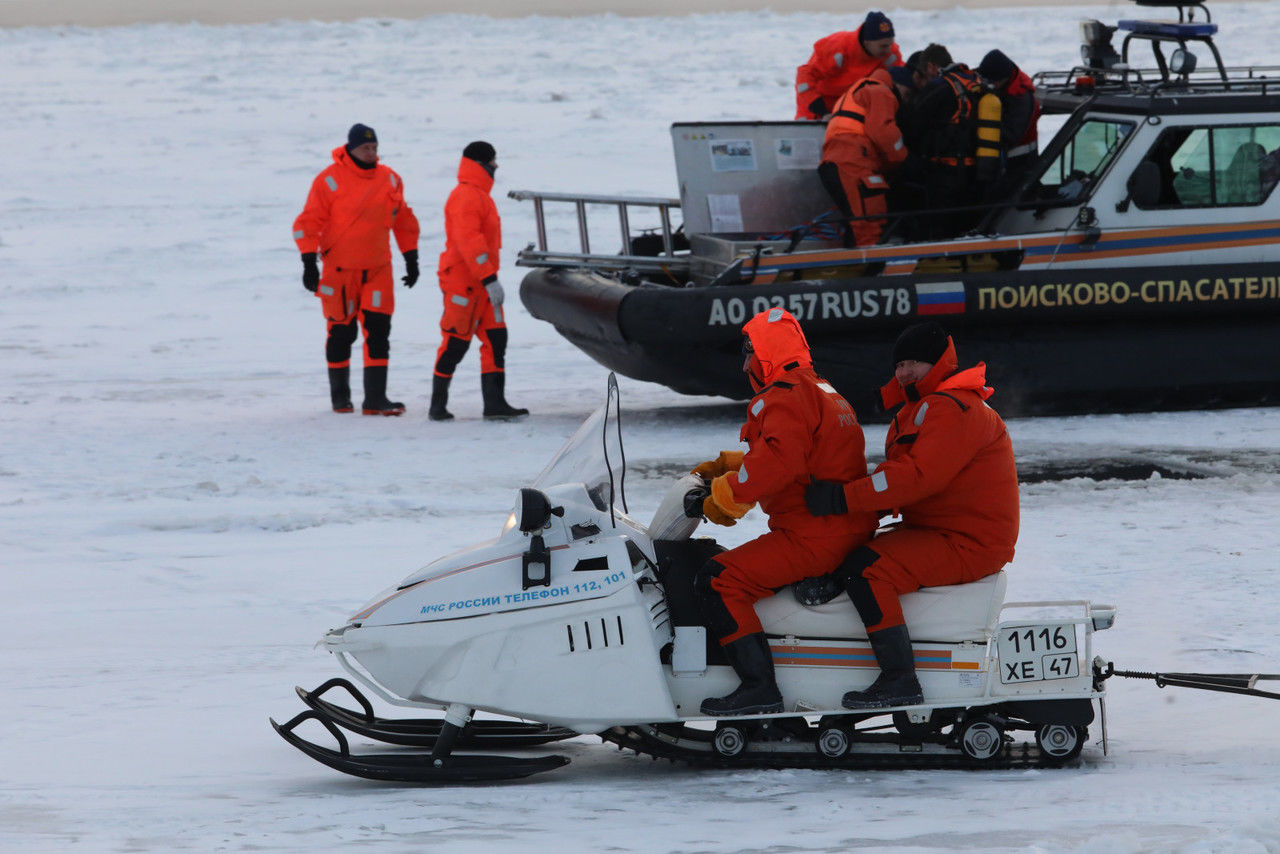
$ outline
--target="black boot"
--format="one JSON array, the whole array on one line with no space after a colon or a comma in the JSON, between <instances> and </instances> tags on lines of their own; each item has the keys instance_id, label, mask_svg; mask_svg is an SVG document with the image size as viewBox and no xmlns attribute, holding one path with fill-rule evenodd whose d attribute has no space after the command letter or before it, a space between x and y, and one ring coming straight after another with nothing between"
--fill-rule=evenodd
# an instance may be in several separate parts
<instances>
[{"instance_id":1,"label":"black boot","mask_svg":"<svg viewBox=\"0 0 1280 854\"><path fill-rule=\"evenodd\" d=\"M483 415L484 419L501 420L509 420L529 415L529 409L512 407L505 399L504 393L505 377L505 372L490 372L481 374L482 395L484 404Z\"/></svg>"},{"instance_id":2,"label":"black boot","mask_svg":"<svg viewBox=\"0 0 1280 854\"><path fill-rule=\"evenodd\" d=\"M766 636L761 631L738 639L722 647L733 668L742 681L741 685L727 696L720 698L707 698L701 705L701 713L710 716L733 716L778 713L783 711L782 697L775 680L773 660Z\"/></svg>"},{"instance_id":3,"label":"black boot","mask_svg":"<svg viewBox=\"0 0 1280 854\"><path fill-rule=\"evenodd\" d=\"M905 624L868 633L868 638L881 672L874 682L865 690L847 692L842 699L843 707L849 709L882 708L893 706L920 705L923 701L922 691L915 671L914 656L909 635Z\"/></svg>"},{"instance_id":4,"label":"black boot","mask_svg":"<svg viewBox=\"0 0 1280 854\"><path fill-rule=\"evenodd\" d=\"M431 421L444 421L451 420L455 417L446 409L448 399L448 390L452 378L448 376L435 375L433 379L432 394L428 416Z\"/></svg>"},{"instance_id":5,"label":"black boot","mask_svg":"<svg viewBox=\"0 0 1280 854\"><path fill-rule=\"evenodd\" d=\"M398 416L405 412L404 403L387 400L386 387L388 368L384 366L364 367L364 388L365 396L362 405L362 414L369 415Z\"/></svg>"},{"instance_id":6,"label":"black boot","mask_svg":"<svg viewBox=\"0 0 1280 854\"><path fill-rule=\"evenodd\" d=\"M340 368L329 368L328 373L331 396L332 410L337 413L350 413L354 411L351 397L349 381L349 366Z\"/></svg>"}]
</instances>

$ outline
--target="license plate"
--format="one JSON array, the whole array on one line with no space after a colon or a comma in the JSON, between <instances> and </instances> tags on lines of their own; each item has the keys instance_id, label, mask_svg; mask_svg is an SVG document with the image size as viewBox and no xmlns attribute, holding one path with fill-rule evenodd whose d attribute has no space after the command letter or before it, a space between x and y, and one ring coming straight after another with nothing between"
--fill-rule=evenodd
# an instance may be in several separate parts
<instances>
[{"instance_id":1,"label":"license plate","mask_svg":"<svg viewBox=\"0 0 1280 854\"><path fill-rule=\"evenodd\" d=\"M1008 684L1071 678L1079 675L1079 663L1077 654L1076 627L1074 623L1053 623L1015 626L1003 625L997 637L997 645L1000 662L1001 683Z\"/></svg>"}]
</instances>

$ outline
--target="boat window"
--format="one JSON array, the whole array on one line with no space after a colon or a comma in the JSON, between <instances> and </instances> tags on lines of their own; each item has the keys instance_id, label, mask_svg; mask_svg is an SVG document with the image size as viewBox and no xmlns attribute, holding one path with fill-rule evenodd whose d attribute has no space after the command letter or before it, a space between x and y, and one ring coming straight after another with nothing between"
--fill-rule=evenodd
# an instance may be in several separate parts
<instances>
[{"instance_id":1,"label":"boat window","mask_svg":"<svg viewBox=\"0 0 1280 854\"><path fill-rule=\"evenodd\" d=\"M1159 190L1148 197L1134 195L1134 204L1143 209L1242 206L1259 205L1267 199L1280 179L1280 124L1204 128L1200 127L1170 128L1162 133L1142 162L1153 164L1160 177Z\"/></svg>"},{"instance_id":2,"label":"boat window","mask_svg":"<svg viewBox=\"0 0 1280 854\"><path fill-rule=\"evenodd\" d=\"M1082 123L1062 150L1041 175L1036 195L1038 199L1072 202L1084 199L1110 164L1133 128L1134 123L1099 119L1091 119Z\"/></svg>"}]
</instances>

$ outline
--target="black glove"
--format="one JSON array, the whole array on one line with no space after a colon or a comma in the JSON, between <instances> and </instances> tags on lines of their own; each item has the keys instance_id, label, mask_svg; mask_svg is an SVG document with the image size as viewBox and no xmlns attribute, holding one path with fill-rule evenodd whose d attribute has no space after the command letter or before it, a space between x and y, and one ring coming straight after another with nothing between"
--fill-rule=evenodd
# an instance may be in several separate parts
<instances>
[{"instance_id":1,"label":"black glove","mask_svg":"<svg viewBox=\"0 0 1280 854\"><path fill-rule=\"evenodd\" d=\"M320 279L320 274L317 263L317 254L314 252L302 253L301 258L304 268L302 279L303 287L310 292L316 293Z\"/></svg>"},{"instance_id":2,"label":"black glove","mask_svg":"<svg viewBox=\"0 0 1280 854\"><path fill-rule=\"evenodd\" d=\"M702 507L705 500L710 493L709 485L691 488L685 495L683 499L684 515L689 518L702 518Z\"/></svg>"},{"instance_id":3,"label":"black glove","mask_svg":"<svg viewBox=\"0 0 1280 854\"><path fill-rule=\"evenodd\" d=\"M843 514L849 512L844 492L844 485L837 482L818 480L811 478L811 482L805 490L805 503L810 513L814 516L825 516Z\"/></svg>"},{"instance_id":4,"label":"black glove","mask_svg":"<svg viewBox=\"0 0 1280 854\"><path fill-rule=\"evenodd\" d=\"M415 285L419 278L418 249L412 249L403 253L404 262L405 262L406 275L402 277L402 281L407 288L411 288Z\"/></svg>"}]
</instances>

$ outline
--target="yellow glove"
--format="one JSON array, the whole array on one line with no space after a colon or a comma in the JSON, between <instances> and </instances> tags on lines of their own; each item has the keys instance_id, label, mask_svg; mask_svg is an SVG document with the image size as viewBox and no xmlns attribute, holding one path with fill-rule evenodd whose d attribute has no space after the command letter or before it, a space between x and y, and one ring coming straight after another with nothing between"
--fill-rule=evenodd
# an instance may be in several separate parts
<instances>
[{"instance_id":1,"label":"yellow glove","mask_svg":"<svg viewBox=\"0 0 1280 854\"><path fill-rule=\"evenodd\" d=\"M710 480L720 477L731 471L737 471L742 465L744 452L738 451L722 451L716 459L700 463L691 472Z\"/></svg>"},{"instance_id":2,"label":"yellow glove","mask_svg":"<svg viewBox=\"0 0 1280 854\"><path fill-rule=\"evenodd\" d=\"M755 501L745 505L737 503L733 496L732 489L727 479L727 475L721 475L711 482L710 494L704 500L702 510L708 521L718 525L731 526L755 506Z\"/></svg>"}]
</instances>

